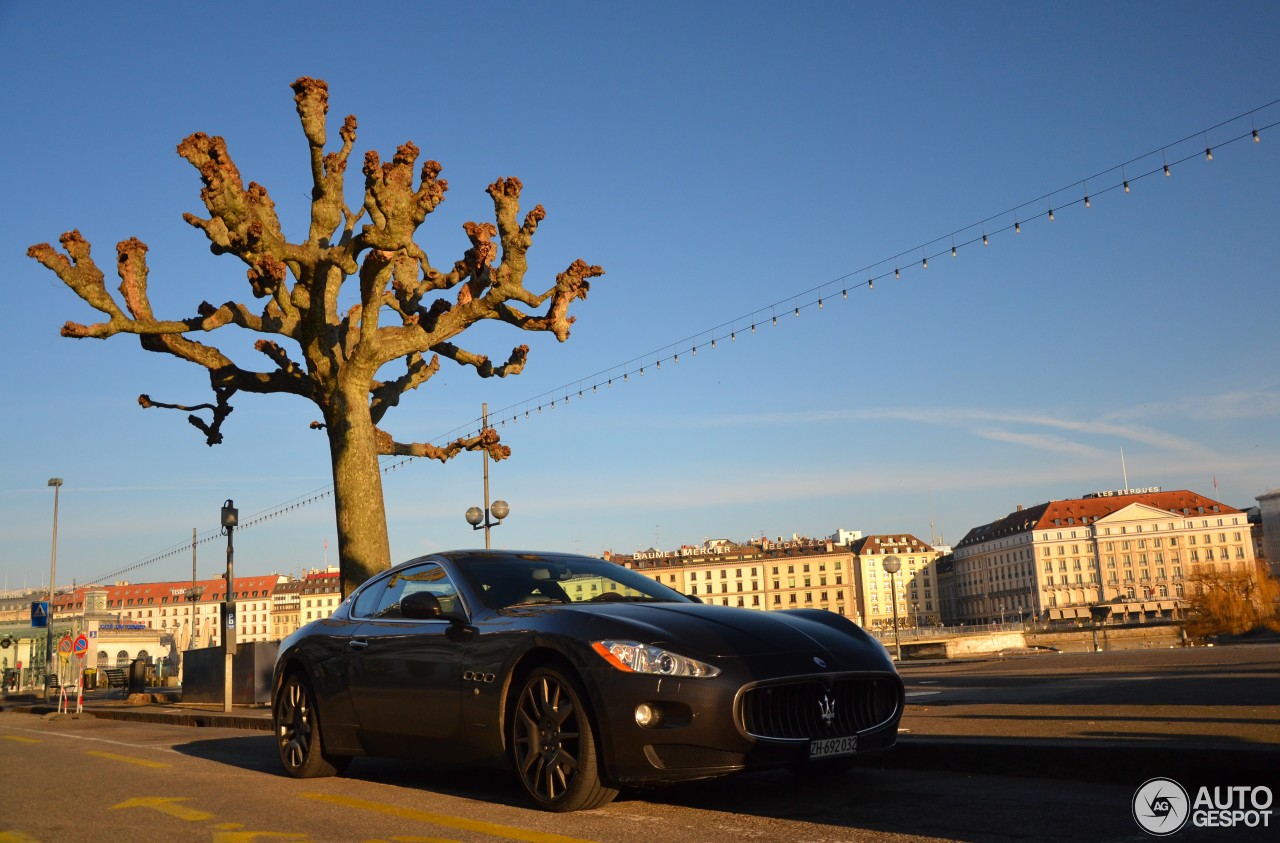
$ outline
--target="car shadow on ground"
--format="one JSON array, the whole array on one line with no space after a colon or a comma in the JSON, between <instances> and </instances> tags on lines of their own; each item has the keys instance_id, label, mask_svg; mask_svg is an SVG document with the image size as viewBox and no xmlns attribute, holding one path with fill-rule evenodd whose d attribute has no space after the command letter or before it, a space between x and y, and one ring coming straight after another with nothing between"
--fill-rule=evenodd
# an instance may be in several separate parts
<instances>
[{"instance_id":1,"label":"car shadow on ground","mask_svg":"<svg viewBox=\"0 0 1280 843\"><path fill-rule=\"evenodd\" d=\"M705 831L757 829L756 820L778 820L799 825L790 829L804 839L852 840L866 834L903 835L974 843L990 840L1028 839L1069 843L1083 839L1110 839L1133 826L1128 807L1132 788L1062 781L1050 785L1032 778L996 778L944 771L900 770L861 766L839 775L798 777L785 770L771 770L655 788L623 791L614 803L592 811L562 816L559 833L599 840L600 822L621 824L675 822L705 824ZM502 763L472 767L433 765L415 761L357 757L339 782L387 787L387 795L365 797L394 802L390 792L420 794L428 806L433 795L529 811L533 809L514 772ZM275 777L284 777L270 735L197 739L173 748L185 755ZM1101 809L1080 814L1071 811L1081 803L1099 804ZM1007 798L991 803L990 794L995 787ZM714 839L707 834L695 834L688 839Z\"/></svg>"},{"instance_id":2,"label":"car shadow on ground","mask_svg":"<svg viewBox=\"0 0 1280 843\"><path fill-rule=\"evenodd\" d=\"M520 787L514 771L500 762L474 766L444 765L415 760L356 757L342 777L401 788L417 789L463 798L527 808L530 804ZM285 777L271 734L256 736L203 739L173 746L175 751L192 757L275 776Z\"/></svg>"},{"instance_id":3,"label":"car shadow on ground","mask_svg":"<svg viewBox=\"0 0 1280 843\"><path fill-rule=\"evenodd\" d=\"M667 786L623 789L614 804L647 802L777 817L791 816L798 796L805 794L805 803L826 798L848 800L848 789L864 771L823 777L798 777L782 769L750 773ZM521 808L532 807L520 785L515 772L501 760L474 766L435 764L417 760L357 757L342 777L369 783L417 790ZM173 746L173 750L191 757L274 776L285 777L270 734L253 736L200 739Z\"/></svg>"}]
</instances>

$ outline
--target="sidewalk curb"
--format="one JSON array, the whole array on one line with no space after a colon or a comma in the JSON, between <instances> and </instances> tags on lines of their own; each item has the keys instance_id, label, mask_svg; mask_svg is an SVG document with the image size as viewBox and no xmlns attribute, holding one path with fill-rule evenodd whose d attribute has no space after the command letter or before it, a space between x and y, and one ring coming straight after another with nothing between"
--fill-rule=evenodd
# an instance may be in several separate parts
<instances>
[{"instance_id":1,"label":"sidewalk curb","mask_svg":"<svg viewBox=\"0 0 1280 843\"><path fill-rule=\"evenodd\" d=\"M219 710L191 708L182 710L176 703L130 705L124 701L112 705L96 704L86 704L78 716L74 711L74 706L69 707L68 713L60 716L164 724L203 728L229 728L269 732L273 729L269 710L263 709L263 714L256 715L233 712L229 714ZM7 702L0 706L0 711L12 711L48 717L58 715L59 708L56 704L24 701L13 704Z\"/></svg>"}]
</instances>

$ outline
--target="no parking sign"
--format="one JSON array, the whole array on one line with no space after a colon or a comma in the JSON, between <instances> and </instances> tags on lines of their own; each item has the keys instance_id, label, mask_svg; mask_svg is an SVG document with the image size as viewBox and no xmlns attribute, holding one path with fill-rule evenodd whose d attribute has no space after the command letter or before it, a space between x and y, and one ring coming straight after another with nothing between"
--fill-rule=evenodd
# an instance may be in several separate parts
<instances>
[{"instance_id":1,"label":"no parking sign","mask_svg":"<svg viewBox=\"0 0 1280 843\"><path fill-rule=\"evenodd\" d=\"M73 654L82 659L86 656L88 649L88 640L85 634L81 634L73 641Z\"/></svg>"}]
</instances>

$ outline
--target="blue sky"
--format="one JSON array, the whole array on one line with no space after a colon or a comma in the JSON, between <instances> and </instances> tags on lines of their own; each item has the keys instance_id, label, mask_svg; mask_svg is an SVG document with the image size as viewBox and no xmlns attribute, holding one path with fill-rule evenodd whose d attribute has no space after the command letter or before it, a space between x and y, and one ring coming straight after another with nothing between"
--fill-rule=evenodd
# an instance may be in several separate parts
<instances>
[{"instance_id":1,"label":"blue sky","mask_svg":"<svg viewBox=\"0 0 1280 843\"><path fill-rule=\"evenodd\" d=\"M289 83L306 74L330 83L332 139L343 114L360 119L356 149L388 156L406 139L443 164L451 191L418 235L436 263L446 265L466 248L462 222L492 219L485 186L499 176L520 176L526 207L545 205L528 276L546 284L576 257L604 265L567 344L490 325L463 345L502 359L521 341L534 349L523 376L488 382L447 367L384 422L399 440L434 439L474 426L485 401L515 455L490 467L492 495L512 504L494 545L590 552L851 529L930 536L930 519L948 542L1016 507L1123 485L1144 486L1193 489L1241 507L1280 483L1280 289L1275 250L1280 223L1280 124L1254 143L1229 139L1279 120L1280 27L1277 3L867 4L836 3L442 4L225 3L210 7L160 3L72 4L73 12L15 3L0 4L0 176L11 213L0 235L7 310L0 366L0 588L43 584L49 577L53 476L61 476L57 579L176 579L191 575L189 549L139 564L214 530L223 499L234 498L244 521L329 487L327 448L312 405L286 396L242 396L215 449L177 413L137 408L139 393L177 404L208 400L206 373L120 337L104 342L59 338L60 325L96 315L24 252L77 227L108 265L116 242L135 235L149 245L152 304L163 318L187 317L201 300L247 299L243 266L214 255L181 213L201 212L198 175L174 150L193 131L224 135L244 177L266 185L291 236L305 233L309 173ZM480 457L468 454L445 466L416 460L384 476L394 560L481 542L461 514L482 499ZM237 573L291 572L337 559L331 506L326 498L244 528L236 537ZM198 547L199 576L214 576L226 562L223 542L209 538ZM221 331L207 340L243 350L252 338ZM1145 175L1174 160L1173 176ZM360 201L355 166L347 199Z\"/></svg>"}]
</instances>

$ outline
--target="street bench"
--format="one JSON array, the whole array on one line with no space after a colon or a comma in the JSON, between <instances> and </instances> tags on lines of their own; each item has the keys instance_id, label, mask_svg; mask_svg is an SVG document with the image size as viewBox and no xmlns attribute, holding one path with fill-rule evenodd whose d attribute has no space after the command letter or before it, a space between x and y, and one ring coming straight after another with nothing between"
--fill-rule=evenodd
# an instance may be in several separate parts
<instances>
[{"instance_id":1,"label":"street bench","mask_svg":"<svg viewBox=\"0 0 1280 843\"><path fill-rule=\"evenodd\" d=\"M127 687L127 670L123 668L109 668L102 671L102 673L105 677L105 685L108 690L118 687L124 692Z\"/></svg>"}]
</instances>

